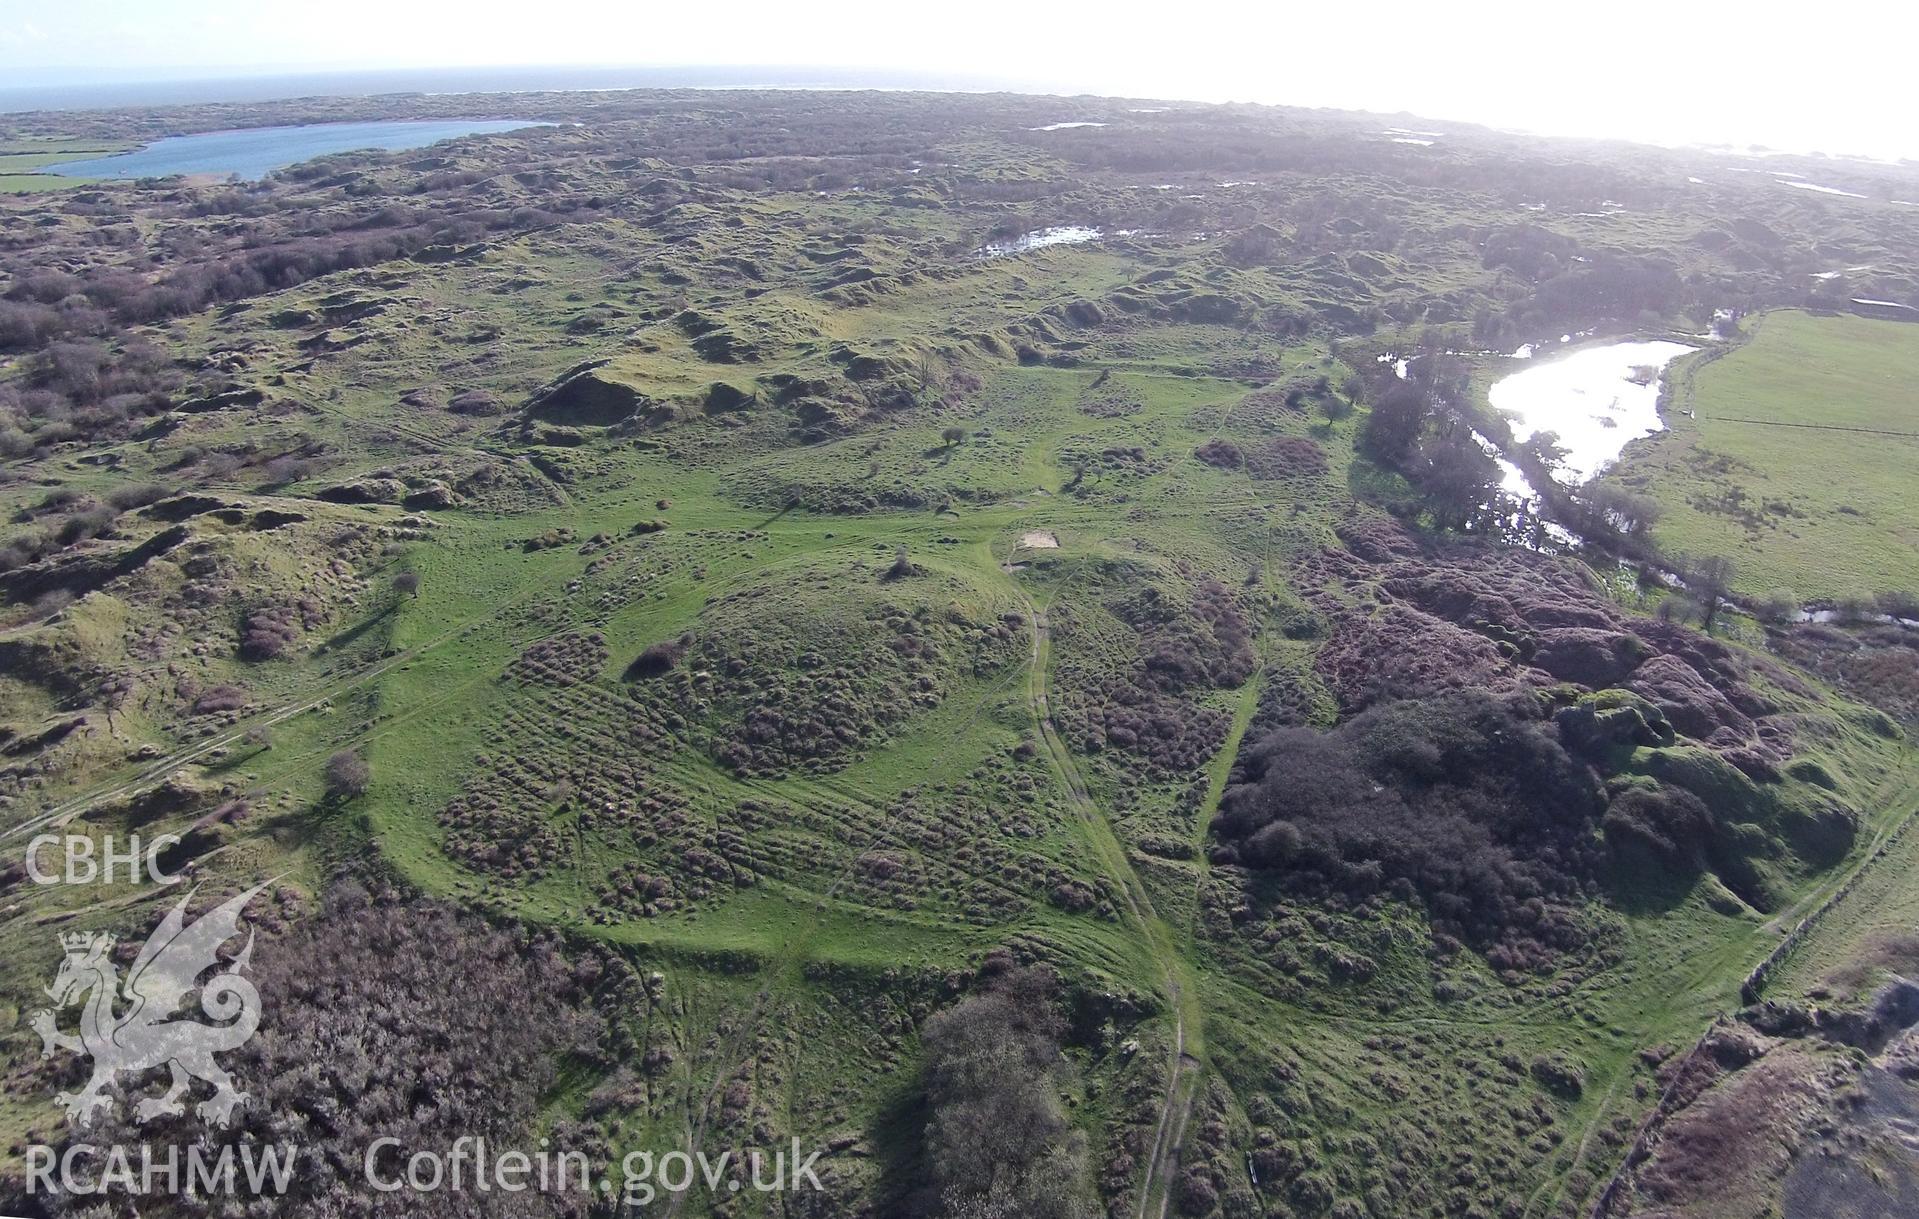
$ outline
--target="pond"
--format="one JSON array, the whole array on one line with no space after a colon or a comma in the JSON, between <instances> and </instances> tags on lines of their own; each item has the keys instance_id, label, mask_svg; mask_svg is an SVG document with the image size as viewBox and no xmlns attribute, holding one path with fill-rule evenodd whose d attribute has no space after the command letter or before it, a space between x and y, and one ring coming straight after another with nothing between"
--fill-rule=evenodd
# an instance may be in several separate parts
<instances>
[{"instance_id":1,"label":"pond","mask_svg":"<svg viewBox=\"0 0 1919 1219\"><path fill-rule=\"evenodd\" d=\"M165 138L132 152L47 166L44 172L73 177L123 179L185 175L236 176L243 179L259 179L274 170L333 153L367 149L399 150L420 147L464 135L492 133L548 125L517 120L435 120L334 123L210 132Z\"/></svg>"},{"instance_id":2,"label":"pond","mask_svg":"<svg viewBox=\"0 0 1919 1219\"><path fill-rule=\"evenodd\" d=\"M1492 406L1510 419L1514 442L1522 442L1542 432L1554 432L1566 454L1555 469L1562 484L1585 482L1615 460L1630 441L1664 429L1657 407L1663 369L1674 359L1698 348L1673 341L1634 341L1586 347L1547 359L1534 359L1529 366L1494 383L1488 396ZM1506 490L1530 500L1532 491L1516 468L1506 466Z\"/></svg>"},{"instance_id":3,"label":"pond","mask_svg":"<svg viewBox=\"0 0 1919 1219\"><path fill-rule=\"evenodd\" d=\"M1096 240L1103 235L1101 229L1084 226L1057 226L1028 232L1007 240L987 243L974 252L976 258L988 259L1001 257L1056 245L1085 243Z\"/></svg>"}]
</instances>

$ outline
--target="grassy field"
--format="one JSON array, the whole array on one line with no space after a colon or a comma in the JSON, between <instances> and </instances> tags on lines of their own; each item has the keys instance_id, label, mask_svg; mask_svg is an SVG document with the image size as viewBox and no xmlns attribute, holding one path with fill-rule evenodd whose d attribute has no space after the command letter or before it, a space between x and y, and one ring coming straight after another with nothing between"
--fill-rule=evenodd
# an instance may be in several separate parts
<instances>
[{"instance_id":1,"label":"grassy field","mask_svg":"<svg viewBox=\"0 0 1919 1219\"><path fill-rule=\"evenodd\" d=\"M1695 555L1728 554L1738 566L1738 586L1749 595L1766 596L1783 589L1807 601L1831 601L1919 587L1919 325L1851 316L1817 316L1790 310L1767 313L1751 323L1748 341L1720 358L1693 359L1679 368L1665 414L1669 430L1634 446L1613 477L1618 483L1653 494L1665 510L1654 537L1666 549Z\"/></svg>"},{"instance_id":2,"label":"grassy field","mask_svg":"<svg viewBox=\"0 0 1919 1219\"><path fill-rule=\"evenodd\" d=\"M44 172L46 166L125 151L134 145L124 142L79 139L0 141L0 193L25 193L56 190L89 183L94 179L61 176Z\"/></svg>"},{"instance_id":3,"label":"grassy field","mask_svg":"<svg viewBox=\"0 0 1919 1219\"><path fill-rule=\"evenodd\" d=\"M87 180L67 178L46 174L0 173L0 193L12 193L19 194L57 190L80 184Z\"/></svg>"}]
</instances>

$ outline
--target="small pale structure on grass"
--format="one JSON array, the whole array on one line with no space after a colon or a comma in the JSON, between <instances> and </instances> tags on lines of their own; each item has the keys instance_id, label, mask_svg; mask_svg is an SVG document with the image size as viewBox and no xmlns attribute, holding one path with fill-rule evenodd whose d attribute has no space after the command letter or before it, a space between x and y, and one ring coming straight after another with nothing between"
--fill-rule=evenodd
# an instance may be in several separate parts
<instances>
[{"instance_id":1,"label":"small pale structure on grass","mask_svg":"<svg viewBox=\"0 0 1919 1219\"><path fill-rule=\"evenodd\" d=\"M1053 532L1045 530L1030 530L1021 535L1019 546L1023 548L1030 549L1057 549L1060 545L1058 538Z\"/></svg>"}]
</instances>

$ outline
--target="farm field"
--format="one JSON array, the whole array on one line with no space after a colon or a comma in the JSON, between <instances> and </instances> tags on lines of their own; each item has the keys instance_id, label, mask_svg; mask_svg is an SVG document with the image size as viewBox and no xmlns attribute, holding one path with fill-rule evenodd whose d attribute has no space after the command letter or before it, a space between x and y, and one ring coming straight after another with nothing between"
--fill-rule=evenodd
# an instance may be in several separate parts
<instances>
[{"instance_id":1,"label":"farm field","mask_svg":"<svg viewBox=\"0 0 1919 1219\"><path fill-rule=\"evenodd\" d=\"M61 179L52 175L32 173L0 173L0 193L21 193L56 190L83 180Z\"/></svg>"},{"instance_id":2,"label":"farm field","mask_svg":"<svg viewBox=\"0 0 1919 1219\"><path fill-rule=\"evenodd\" d=\"M1652 494L1665 510L1653 536L1669 549L1694 554L1727 554L1737 562L1740 589L1755 597L1785 590L1802 599L1826 604L1919 588L1919 394L1919 327L1904 322L1783 310L1749 321L1750 335L1741 346L1719 358L1683 364L1664 411L1669 431L1637 444L1611 478L1619 484Z\"/></svg>"},{"instance_id":3,"label":"farm field","mask_svg":"<svg viewBox=\"0 0 1919 1219\"><path fill-rule=\"evenodd\" d=\"M126 142L55 138L5 141L0 143L0 193L21 193L54 190L86 184L88 179L61 176L42 172L46 166L96 155L104 155L123 150L129 146Z\"/></svg>"}]
</instances>

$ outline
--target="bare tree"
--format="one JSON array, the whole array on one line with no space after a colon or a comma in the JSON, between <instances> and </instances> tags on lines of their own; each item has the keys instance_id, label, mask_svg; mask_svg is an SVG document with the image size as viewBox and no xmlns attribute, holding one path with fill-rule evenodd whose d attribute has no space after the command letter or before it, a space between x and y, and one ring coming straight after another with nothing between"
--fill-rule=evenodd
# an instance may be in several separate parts
<instances>
[{"instance_id":1,"label":"bare tree","mask_svg":"<svg viewBox=\"0 0 1919 1219\"><path fill-rule=\"evenodd\" d=\"M947 378L944 363L930 352L921 354L917 370L921 392L930 395L942 389Z\"/></svg>"},{"instance_id":2,"label":"bare tree","mask_svg":"<svg viewBox=\"0 0 1919 1219\"><path fill-rule=\"evenodd\" d=\"M1735 567L1731 560L1722 556L1708 556L1697 560L1687 566L1683 577L1692 596L1699 606L1702 629L1710 634L1721 611L1730 600L1735 573Z\"/></svg>"},{"instance_id":3,"label":"bare tree","mask_svg":"<svg viewBox=\"0 0 1919 1219\"><path fill-rule=\"evenodd\" d=\"M947 1219L1089 1219L1095 1213L1085 1188L1088 1174L1084 1141L1060 1107L1057 1088L1069 1069L1058 1040L1064 1030L1051 977L1038 969L1016 970L996 978L990 989L932 1017L923 1029L924 1081L931 1114L925 1132L927 1156Z\"/></svg>"}]
</instances>

